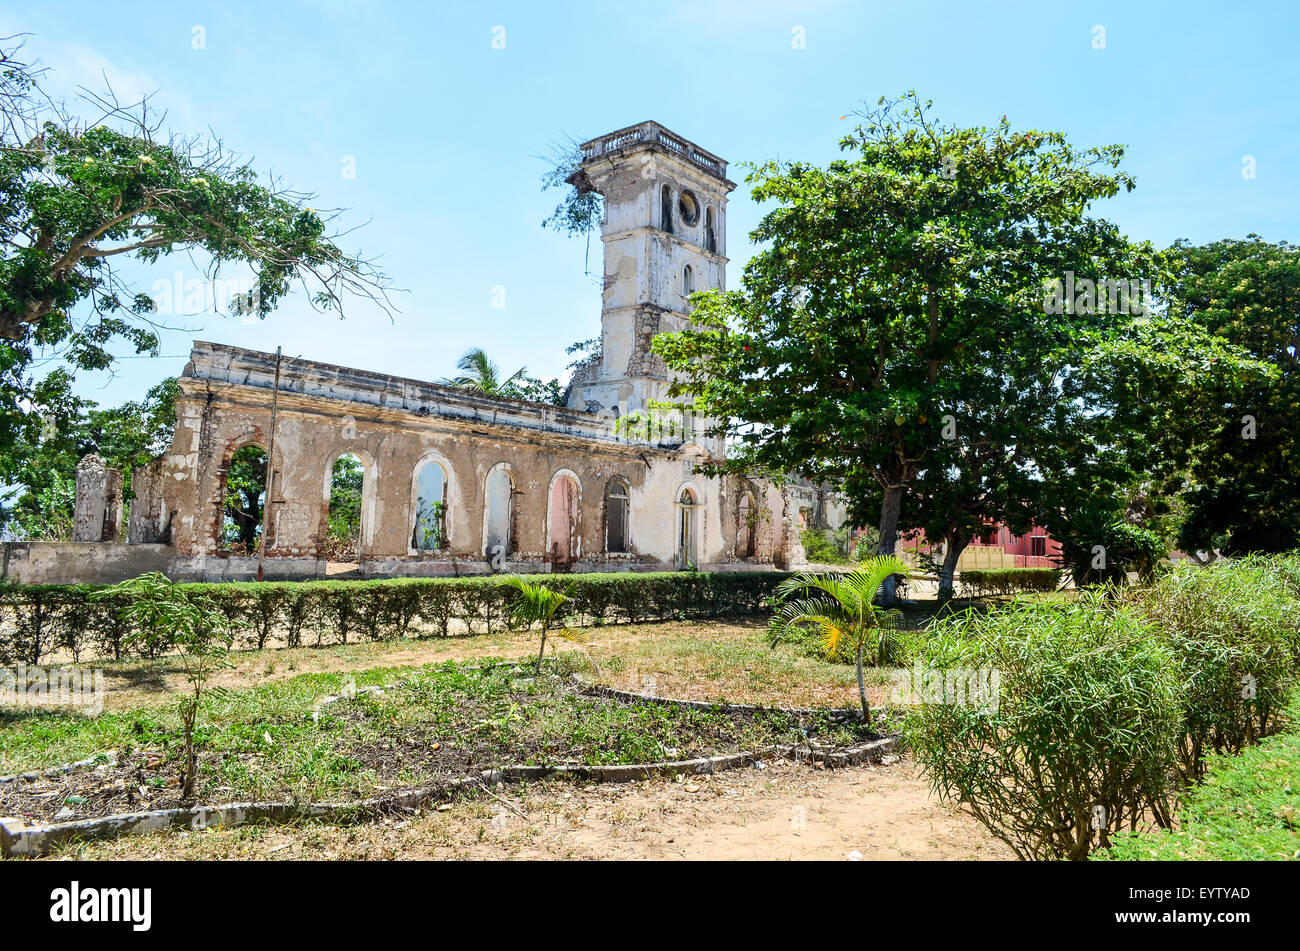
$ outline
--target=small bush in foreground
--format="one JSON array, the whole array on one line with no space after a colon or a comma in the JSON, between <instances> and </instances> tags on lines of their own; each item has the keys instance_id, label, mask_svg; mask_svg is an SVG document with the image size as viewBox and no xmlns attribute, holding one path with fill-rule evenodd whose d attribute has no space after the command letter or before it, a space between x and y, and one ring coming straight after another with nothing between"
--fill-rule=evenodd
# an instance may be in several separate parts
<instances>
[{"instance_id":1,"label":"small bush in foreground","mask_svg":"<svg viewBox=\"0 0 1300 951\"><path fill-rule=\"evenodd\" d=\"M178 702L184 746L181 780L181 799L188 801L194 798L197 764L194 736L196 723L208 682L214 671L223 667L232 639L225 617L210 600L174 584L161 573L154 571L97 593L99 599L117 598L123 601L118 609L119 618L133 628L128 640L141 642L149 649L162 645L175 649L181 661L191 691Z\"/></svg>"},{"instance_id":2,"label":"small bush in foreground","mask_svg":"<svg viewBox=\"0 0 1300 951\"><path fill-rule=\"evenodd\" d=\"M501 585L512 587L520 592L520 597L514 606L512 620L529 630L535 622L541 625L541 641L535 667L537 674L541 673L548 632L582 646L589 641L583 634L567 626L552 629L558 611L568 600L572 585L566 592L559 592L539 582L529 581L517 576L508 576L501 581Z\"/></svg>"},{"instance_id":3,"label":"small bush in foreground","mask_svg":"<svg viewBox=\"0 0 1300 951\"><path fill-rule=\"evenodd\" d=\"M996 704L925 702L908 716L907 739L929 782L942 799L958 801L1022 859L1084 859L1123 827L1168 823L1167 777L1175 762L1174 741L1181 723L1177 679L1169 653L1134 612L1107 604L1097 595L1086 595L1064 606L1022 603L981 616L971 612L938 623L919 655L918 667L925 670L992 669L999 673Z\"/></svg>"},{"instance_id":4,"label":"small bush in foreground","mask_svg":"<svg viewBox=\"0 0 1300 951\"><path fill-rule=\"evenodd\" d=\"M848 574L826 574L804 573L783 582L776 590L777 610L769 624L774 646L781 637L791 632L811 629L821 633L829 657L846 645L854 653L863 722L871 720L863 668L865 651L870 648L870 663L883 664L899 660L897 642L889 633L897 627L897 613L878 610L873 601L885 581L896 575L906 578L911 569L895 556L877 556L864 561Z\"/></svg>"}]
</instances>

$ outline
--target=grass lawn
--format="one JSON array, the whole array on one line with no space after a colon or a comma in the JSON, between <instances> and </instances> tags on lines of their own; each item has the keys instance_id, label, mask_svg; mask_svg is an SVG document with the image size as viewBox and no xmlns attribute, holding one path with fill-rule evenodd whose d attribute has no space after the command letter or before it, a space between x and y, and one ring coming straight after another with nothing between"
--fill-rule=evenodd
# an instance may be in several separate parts
<instances>
[{"instance_id":1,"label":"grass lawn","mask_svg":"<svg viewBox=\"0 0 1300 951\"><path fill-rule=\"evenodd\" d=\"M1178 830L1125 836L1116 842L1111 852L1097 857L1118 860L1300 860L1300 729L1300 692L1296 693L1287 712L1291 727L1236 756L1212 757L1205 782L1191 790L1177 816Z\"/></svg>"},{"instance_id":2,"label":"grass lawn","mask_svg":"<svg viewBox=\"0 0 1300 951\"><path fill-rule=\"evenodd\" d=\"M822 746L845 746L874 735L858 725L837 726L824 717L800 722L782 714L743 715L623 702L579 693L567 676L570 671L612 686L668 697L773 706L857 708L853 665L828 661L806 644L770 644L762 620L673 622L588 628L592 641L585 649L554 639L554 664L538 678L528 668L537 635L523 632L233 653L231 669L219 671L200 720L200 802L281 799L304 801L364 797L513 764L613 765L735 752L813 738ZM117 759L58 777L0 787L0 814L59 820L176 805L180 744L176 703L186 685L175 658L82 664L104 669L105 711L97 717L66 709L23 708L0 710L0 774L34 771L116 751ZM884 672L868 671L868 692L875 712L884 709L891 687ZM327 695L393 682L399 689L319 707ZM935 614L925 603L908 611L907 626L920 628ZM467 666L504 660L510 663L475 671Z\"/></svg>"},{"instance_id":3,"label":"grass lawn","mask_svg":"<svg viewBox=\"0 0 1300 951\"><path fill-rule=\"evenodd\" d=\"M762 621L685 621L585 628L592 643L585 649L598 668L582 670L583 675L620 688L645 692L651 681L657 695L701 700L788 706L850 707L859 704L851 665L828 662L796 644L781 644L771 650ZM536 633L508 632L496 634L445 638L407 639L330 646L233 652L229 657L233 667L215 674L214 685L239 691L310 673L353 673L361 684L361 674L372 669L413 668L430 664L521 659L536 649ZM185 686L182 670L173 658L82 663L80 667L104 670L105 709L123 711L172 703ZM552 638L547 649L579 660L584 652L568 641ZM873 703L884 701L888 692L873 677L868 691Z\"/></svg>"},{"instance_id":4,"label":"grass lawn","mask_svg":"<svg viewBox=\"0 0 1300 951\"><path fill-rule=\"evenodd\" d=\"M857 725L838 726L823 718L801 722L782 714L741 715L618 701L579 693L566 675L576 669L593 678L596 672L583 653L568 649L537 678L527 659L533 637L516 634L452 641L370 644L318 649L313 657L281 651L239 656L220 689L206 703L200 729L200 802L282 799L305 801L369 796L510 764L624 764L736 752L815 738L825 746L845 746L873 735ZM118 759L62 776L0 786L0 815L24 815L36 820L67 819L176 805L180 748L175 700L181 683L170 659L118 663L106 679L117 686L108 710L97 717L58 709L0 709L0 773L26 772L115 751ZM682 624L600 629L591 654L611 683L653 670L688 697L809 706L853 701L852 668L812 658L789 644L770 650L759 625ZM477 669L458 663L384 664L420 651L453 652L460 645L471 662L509 651L519 662ZM401 684L382 695L365 694L322 707L320 700L345 688ZM300 673L293 668L327 664L337 669Z\"/></svg>"}]
</instances>

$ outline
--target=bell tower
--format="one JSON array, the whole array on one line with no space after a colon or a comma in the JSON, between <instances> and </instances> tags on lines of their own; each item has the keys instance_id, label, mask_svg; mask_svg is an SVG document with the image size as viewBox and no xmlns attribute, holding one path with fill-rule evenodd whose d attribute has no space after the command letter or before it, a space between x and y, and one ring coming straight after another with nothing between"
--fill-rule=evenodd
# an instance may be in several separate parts
<instances>
[{"instance_id":1,"label":"bell tower","mask_svg":"<svg viewBox=\"0 0 1300 951\"><path fill-rule=\"evenodd\" d=\"M655 334L682 330L689 324L689 295L696 290L725 289L727 194L737 186L726 178L726 162L653 121L647 121L581 144L583 161L568 180L582 191L594 190L603 196L605 215L601 228L604 268L600 362L578 368L567 400L570 407L627 414L645 410L650 400L665 398L670 374L649 348Z\"/></svg>"}]
</instances>

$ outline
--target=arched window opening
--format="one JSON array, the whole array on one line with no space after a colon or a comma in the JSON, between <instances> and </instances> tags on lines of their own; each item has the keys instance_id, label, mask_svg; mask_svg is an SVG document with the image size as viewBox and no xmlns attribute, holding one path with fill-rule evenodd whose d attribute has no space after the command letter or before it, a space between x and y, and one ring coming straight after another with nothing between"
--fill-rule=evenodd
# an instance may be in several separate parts
<instances>
[{"instance_id":1,"label":"arched window opening","mask_svg":"<svg viewBox=\"0 0 1300 951\"><path fill-rule=\"evenodd\" d=\"M340 562L358 562L361 556L362 520L362 504L365 475L364 463L358 456L348 453L338 457L332 466L325 547L325 560Z\"/></svg>"},{"instance_id":2,"label":"arched window opening","mask_svg":"<svg viewBox=\"0 0 1300 951\"><path fill-rule=\"evenodd\" d=\"M663 185L661 191L661 229L668 233L673 233L672 214L672 201L670 189L668 185Z\"/></svg>"},{"instance_id":3,"label":"arched window opening","mask_svg":"<svg viewBox=\"0 0 1300 951\"><path fill-rule=\"evenodd\" d=\"M716 253L717 249L716 233L715 229L713 208L711 206L706 209L704 242L706 250Z\"/></svg>"},{"instance_id":4,"label":"arched window opening","mask_svg":"<svg viewBox=\"0 0 1300 951\"><path fill-rule=\"evenodd\" d=\"M629 501L627 485L616 478L609 483L607 495L606 518L606 549L608 553L624 553L628 551L628 525Z\"/></svg>"},{"instance_id":5,"label":"arched window opening","mask_svg":"<svg viewBox=\"0 0 1300 951\"><path fill-rule=\"evenodd\" d=\"M418 467L415 476L415 520L411 547L418 551L431 551L447 548L447 477L442 465L432 460L427 460Z\"/></svg>"},{"instance_id":6,"label":"arched window opening","mask_svg":"<svg viewBox=\"0 0 1300 951\"><path fill-rule=\"evenodd\" d=\"M560 475L552 483L548 522L549 526L547 547L553 571L567 571L578 558L578 486L570 475Z\"/></svg>"},{"instance_id":7,"label":"arched window opening","mask_svg":"<svg viewBox=\"0 0 1300 951\"><path fill-rule=\"evenodd\" d=\"M485 488L485 557L495 570L499 569L514 551L514 541L512 527L513 483L510 471L503 465L498 465L489 473Z\"/></svg>"},{"instance_id":8,"label":"arched window opening","mask_svg":"<svg viewBox=\"0 0 1300 951\"><path fill-rule=\"evenodd\" d=\"M683 295L687 300L694 291L694 281L692 268L689 264L684 266L682 279Z\"/></svg>"},{"instance_id":9,"label":"arched window opening","mask_svg":"<svg viewBox=\"0 0 1300 951\"><path fill-rule=\"evenodd\" d=\"M737 540L736 553L738 557L751 558L756 555L757 540L758 507L752 491L742 491L738 504L737 527Z\"/></svg>"},{"instance_id":10,"label":"arched window opening","mask_svg":"<svg viewBox=\"0 0 1300 951\"><path fill-rule=\"evenodd\" d=\"M223 499L221 544L223 549L239 555L251 555L256 553L261 543L264 508L266 498L267 454L261 446L250 444L237 449L232 455L226 471Z\"/></svg>"},{"instance_id":11,"label":"arched window opening","mask_svg":"<svg viewBox=\"0 0 1300 951\"><path fill-rule=\"evenodd\" d=\"M684 569L691 570L697 568L697 538L698 532L697 517L695 513L698 503L694 492L689 488L684 488L679 496L678 505L679 510L678 559L679 566Z\"/></svg>"}]
</instances>

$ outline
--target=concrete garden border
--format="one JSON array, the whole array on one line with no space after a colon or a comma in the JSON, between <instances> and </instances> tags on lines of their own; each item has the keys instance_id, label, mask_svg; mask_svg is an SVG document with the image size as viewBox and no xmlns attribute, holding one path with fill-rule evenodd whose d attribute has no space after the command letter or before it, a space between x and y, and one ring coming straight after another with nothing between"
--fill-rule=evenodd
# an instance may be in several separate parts
<instances>
[{"instance_id":1,"label":"concrete garden border","mask_svg":"<svg viewBox=\"0 0 1300 951\"><path fill-rule=\"evenodd\" d=\"M705 775L748 766L765 759L776 758L823 763L834 768L873 762L897 749L899 737L890 736L840 751L820 753L801 746L784 745L756 751L655 763L603 766L558 765L554 766L519 765L490 770L436 785L404 790L382 796L347 802L294 803L290 802L235 803L211 806L202 805L107 816L45 825L29 825L19 818L0 818L0 856L36 858L62 843L177 829L231 828L257 822L285 824L308 817L346 821L423 808L433 802L449 799L467 789L559 777L607 783L631 782L664 775Z\"/></svg>"},{"instance_id":2,"label":"concrete garden border","mask_svg":"<svg viewBox=\"0 0 1300 951\"><path fill-rule=\"evenodd\" d=\"M770 758L822 764L836 768L875 762L897 750L900 737L891 735L843 750L819 751L810 746L785 744L759 750L681 760L608 766L554 765L517 765L487 770L440 784L397 791L383 796L344 802L265 802L201 805L112 815L41 825L28 825L22 818L0 817L0 855L4 857L40 857L61 843L176 829L232 828L258 822L285 824L306 818L346 821L420 809L469 789L561 777L603 783L633 782L658 776L703 775L749 766ZM635 693L591 683L575 673L571 679L585 690L613 699L729 713L777 712L797 716L825 714L846 719L859 713L853 708L786 708L675 699ZM115 761L115 749L79 761L42 771L0 777L0 783L31 781ZM382 694L403 685L393 683L358 688L353 696ZM351 696L331 695L319 700L316 710Z\"/></svg>"}]
</instances>

